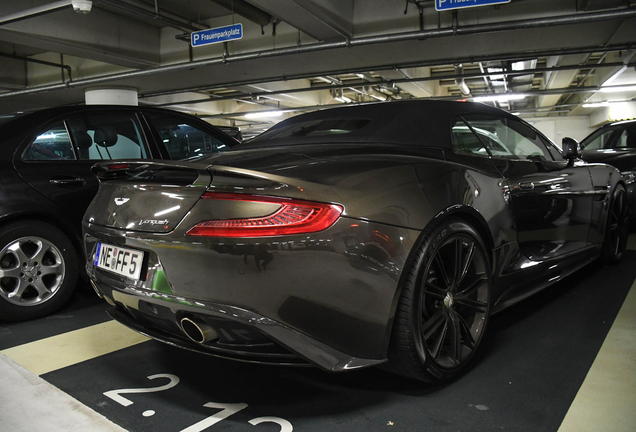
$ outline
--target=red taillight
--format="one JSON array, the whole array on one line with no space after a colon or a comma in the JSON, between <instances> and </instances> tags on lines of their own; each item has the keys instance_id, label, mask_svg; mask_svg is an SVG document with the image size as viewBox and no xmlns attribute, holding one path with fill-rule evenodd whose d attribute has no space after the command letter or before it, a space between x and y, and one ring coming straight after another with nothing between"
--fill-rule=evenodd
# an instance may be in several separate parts
<instances>
[{"instance_id":1,"label":"red taillight","mask_svg":"<svg viewBox=\"0 0 636 432\"><path fill-rule=\"evenodd\" d=\"M226 237L262 237L295 234L311 233L321 231L333 225L342 213L343 208L337 205L290 199L241 194L207 192L201 198L206 199L246 201L260 203L275 203L281 206L277 211L267 216L254 218L214 220L201 222L188 231L186 235L195 236Z\"/></svg>"},{"instance_id":2,"label":"red taillight","mask_svg":"<svg viewBox=\"0 0 636 432\"><path fill-rule=\"evenodd\" d=\"M110 171L115 170L119 170L128 169L130 165L126 164L120 164L114 163L116 164L109 164L107 165L107 169Z\"/></svg>"}]
</instances>

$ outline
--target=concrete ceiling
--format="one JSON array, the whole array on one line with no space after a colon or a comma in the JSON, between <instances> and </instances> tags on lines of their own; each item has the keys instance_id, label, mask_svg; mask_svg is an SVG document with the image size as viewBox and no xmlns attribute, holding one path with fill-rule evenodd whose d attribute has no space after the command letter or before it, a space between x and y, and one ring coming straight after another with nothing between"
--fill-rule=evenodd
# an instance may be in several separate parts
<instances>
[{"instance_id":1,"label":"concrete ceiling","mask_svg":"<svg viewBox=\"0 0 636 432\"><path fill-rule=\"evenodd\" d=\"M239 126L247 133L255 133L286 116L328 105L419 98L470 99L504 93L522 98L493 103L524 116L590 115L595 108L583 108L584 102L634 101L636 87L618 92L598 91L636 84L636 2L628 0L513 0L503 4L436 12L434 0L83 0L3 0L0 4L0 112L84 102L87 88L125 88L137 90L140 104L164 106L204 117L214 124ZM193 31L235 24L243 24L243 39L191 48L188 35ZM275 119L247 119L247 113L276 110L284 113ZM78 3L91 4L90 13L77 14Z\"/></svg>"}]
</instances>

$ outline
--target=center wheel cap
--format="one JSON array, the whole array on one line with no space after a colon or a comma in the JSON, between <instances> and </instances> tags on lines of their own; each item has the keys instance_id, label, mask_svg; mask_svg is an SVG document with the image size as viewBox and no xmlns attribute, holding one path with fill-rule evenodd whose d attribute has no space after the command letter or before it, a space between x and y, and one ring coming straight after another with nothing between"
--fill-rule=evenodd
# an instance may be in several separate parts
<instances>
[{"instance_id":1,"label":"center wheel cap","mask_svg":"<svg viewBox=\"0 0 636 432\"><path fill-rule=\"evenodd\" d=\"M32 265L24 269L23 273L24 273L26 277L30 278L34 277L37 273L37 270L34 265L33 267Z\"/></svg>"},{"instance_id":2,"label":"center wheel cap","mask_svg":"<svg viewBox=\"0 0 636 432\"><path fill-rule=\"evenodd\" d=\"M454 298L452 294L453 293L448 292L445 297L444 299L444 303L445 307L449 309L453 307L454 303Z\"/></svg>"}]
</instances>

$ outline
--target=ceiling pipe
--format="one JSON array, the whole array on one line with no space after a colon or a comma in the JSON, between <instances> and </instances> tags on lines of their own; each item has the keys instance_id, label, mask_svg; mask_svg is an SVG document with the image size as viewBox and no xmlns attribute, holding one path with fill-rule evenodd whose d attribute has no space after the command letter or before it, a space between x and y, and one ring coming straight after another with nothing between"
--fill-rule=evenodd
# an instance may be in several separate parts
<instances>
[{"instance_id":1,"label":"ceiling pipe","mask_svg":"<svg viewBox=\"0 0 636 432\"><path fill-rule=\"evenodd\" d=\"M0 57L10 58L16 60L34 63L48 66L55 67L66 70L68 74L68 79L72 81L72 68L68 65L55 63L22 56L8 54L0 52Z\"/></svg>"},{"instance_id":2,"label":"ceiling pipe","mask_svg":"<svg viewBox=\"0 0 636 432\"><path fill-rule=\"evenodd\" d=\"M418 81L422 82L441 79L454 79L459 75L452 75L440 77L406 78L402 79L382 80L368 76L367 71L381 71L407 68L430 67L460 63L482 62L493 61L503 58L515 61L528 60L530 54L532 59L554 55L562 52L549 50L528 54L518 57L514 57L515 54L505 54L494 56L483 56L475 58L466 58L444 59L404 65L385 65L368 67L363 70L354 70L350 69L320 73L287 75L279 80L284 81L313 78L317 76L323 76L356 73L360 78L375 84L402 83ZM241 86L254 85L272 82L272 78L218 84L200 87L183 88L176 90L141 94L141 98L164 96L186 92L197 92ZM588 47L577 50L572 49L567 50L567 54L578 54L590 52L600 52L623 51L634 49L632 45L614 45L603 47ZM565 65L547 68L533 69L532 73L536 72L541 73L562 70L574 70L583 68L589 65ZM485 79L491 75L497 75L502 73L489 73L482 69L482 73L463 74L462 78L477 78L481 76ZM594 65L595 68L624 66L624 63L615 62L603 65ZM528 71L513 71L510 75L526 75ZM283 92L293 92L295 89L288 89ZM311 88L299 91L311 91ZM489 89L494 92L491 85Z\"/></svg>"},{"instance_id":3,"label":"ceiling pipe","mask_svg":"<svg viewBox=\"0 0 636 432\"><path fill-rule=\"evenodd\" d=\"M233 94L226 96L215 96L212 98L189 100L153 105L159 107L188 104L189 105L227 100L236 100L240 98L270 96L281 94L288 94L341 89L348 89L354 87L364 87L369 85L366 81L358 83L334 83L327 85L290 89L271 91L252 92L240 94ZM456 74L431 77L407 78L386 80L377 80L373 81L373 86L389 85L406 83L423 82L441 80L452 80L486 77L493 75L500 75L502 72L485 72L483 73L470 73L460 75ZM539 68L532 71L538 73L580 69L588 65L569 65L567 66L557 66L549 68ZM613 68L623 63L609 63L602 65L595 65L596 68ZM527 71L513 71L508 74L514 76L520 76L527 75ZM600 87L578 87L584 89L585 92L596 91ZM535 91L534 89L522 92L523 94ZM631 67L636 65L636 63L628 65ZM149 97L147 94L141 97ZM240 85L247 85L245 82Z\"/></svg>"},{"instance_id":4,"label":"ceiling pipe","mask_svg":"<svg viewBox=\"0 0 636 432\"><path fill-rule=\"evenodd\" d=\"M419 40L449 36L460 36L481 33L489 33L510 30L527 29L561 25L582 24L600 21L626 19L636 17L636 7L612 11L593 13L582 13L566 16L525 20L509 21L502 23L481 24L455 28L449 28L356 38L347 41L337 42L326 42L232 55L209 59L158 67L74 81L61 85L48 85L17 91L0 94L0 98L10 97L83 86L100 85L122 79L145 77L162 73L184 72L195 68L221 65L231 62L258 60L297 54L317 52L345 48L395 42ZM230 83L225 86L235 85Z\"/></svg>"},{"instance_id":5,"label":"ceiling pipe","mask_svg":"<svg viewBox=\"0 0 636 432\"><path fill-rule=\"evenodd\" d=\"M464 78L457 78L453 81L455 81L455 85L458 86L463 96L470 96L471 92L470 88L469 87L466 83ZM455 70L455 74L462 77L464 76L463 69L463 65L461 64L457 64L454 66Z\"/></svg>"}]
</instances>

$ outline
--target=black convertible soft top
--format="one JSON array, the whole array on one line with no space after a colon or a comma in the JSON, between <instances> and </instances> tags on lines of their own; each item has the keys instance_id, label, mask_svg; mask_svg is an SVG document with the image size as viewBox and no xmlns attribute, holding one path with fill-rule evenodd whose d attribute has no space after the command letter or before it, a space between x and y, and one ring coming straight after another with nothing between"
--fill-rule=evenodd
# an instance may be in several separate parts
<instances>
[{"instance_id":1,"label":"black convertible soft top","mask_svg":"<svg viewBox=\"0 0 636 432\"><path fill-rule=\"evenodd\" d=\"M480 103L431 100L414 100L347 106L327 109L299 115L280 122L259 136L234 148L239 149L268 146L327 143L352 143L375 142L451 148L450 134L451 122L455 115L470 113L495 114L502 116L513 116L503 111Z\"/></svg>"}]
</instances>

